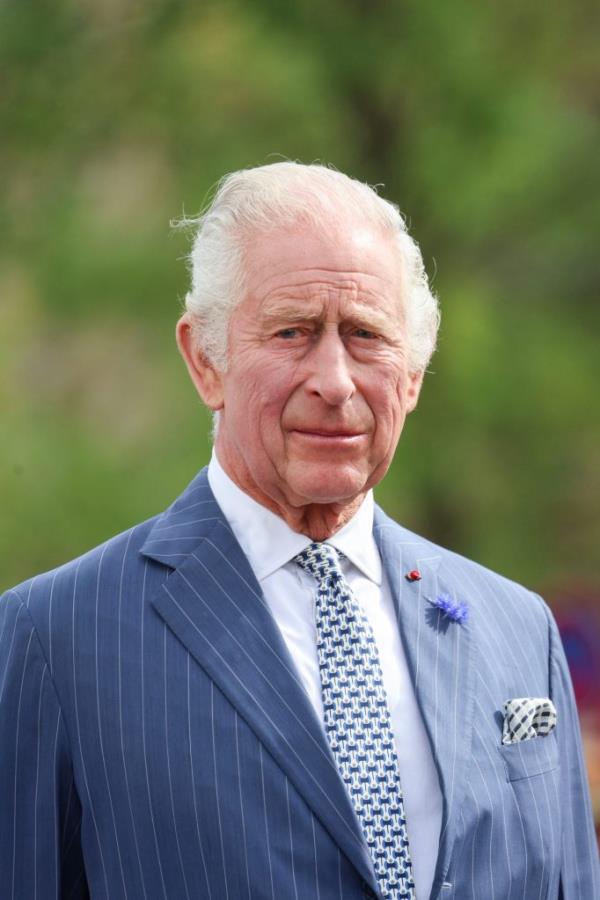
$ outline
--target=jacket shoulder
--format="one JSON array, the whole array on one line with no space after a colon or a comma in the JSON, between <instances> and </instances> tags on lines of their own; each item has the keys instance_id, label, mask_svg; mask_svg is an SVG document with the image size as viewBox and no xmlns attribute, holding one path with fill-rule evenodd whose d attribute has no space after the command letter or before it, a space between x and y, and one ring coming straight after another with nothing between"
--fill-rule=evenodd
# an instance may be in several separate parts
<instances>
[{"instance_id":1,"label":"jacket shoulder","mask_svg":"<svg viewBox=\"0 0 600 900\"><path fill-rule=\"evenodd\" d=\"M390 529L396 540L410 548L409 557L414 560L416 569L420 560L433 565L441 581L449 583L469 598L469 602L484 609L492 607L497 609L499 602L508 610L515 606L520 613L526 611L536 619L552 620L552 615L545 601L531 589L453 550L441 546L428 539L401 526L379 510L375 526Z\"/></svg>"},{"instance_id":2,"label":"jacket shoulder","mask_svg":"<svg viewBox=\"0 0 600 900\"><path fill-rule=\"evenodd\" d=\"M45 632L45 623L52 607L53 618L72 609L75 596L79 607L96 599L101 585L103 592L117 588L126 571L128 580L143 577L146 560L139 552L161 513L118 534L74 559L46 572L34 576L6 591L0 598L0 607L13 604L26 606L31 617L41 632Z\"/></svg>"}]
</instances>

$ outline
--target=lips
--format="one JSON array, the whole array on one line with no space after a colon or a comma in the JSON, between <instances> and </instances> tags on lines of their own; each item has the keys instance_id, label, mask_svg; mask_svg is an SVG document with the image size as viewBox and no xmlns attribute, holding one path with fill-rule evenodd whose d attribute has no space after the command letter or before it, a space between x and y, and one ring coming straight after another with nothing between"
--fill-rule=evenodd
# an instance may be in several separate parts
<instances>
[{"instance_id":1,"label":"lips","mask_svg":"<svg viewBox=\"0 0 600 900\"><path fill-rule=\"evenodd\" d=\"M358 444L365 437L366 431L350 430L328 430L320 428L310 429L304 427L297 429L290 429L288 433L302 441L312 444L315 446L328 447L336 446L340 449L345 446L348 447Z\"/></svg>"},{"instance_id":2,"label":"lips","mask_svg":"<svg viewBox=\"0 0 600 900\"><path fill-rule=\"evenodd\" d=\"M297 432L297 433L322 437L341 438L346 438L356 437L361 435L365 432L357 430L328 430L316 428L304 428L292 430Z\"/></svg>"}]
</instances>

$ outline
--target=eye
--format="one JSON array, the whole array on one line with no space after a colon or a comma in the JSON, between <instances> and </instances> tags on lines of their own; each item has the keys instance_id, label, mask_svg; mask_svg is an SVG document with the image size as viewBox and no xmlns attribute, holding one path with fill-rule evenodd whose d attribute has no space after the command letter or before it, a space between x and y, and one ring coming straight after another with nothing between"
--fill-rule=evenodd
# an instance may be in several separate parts
<instances>
[{"instance_id":1,"label":"eye","mask_svg":"<svg viewBox=\"0 0 600 900\"><path fill-rule=\"evenodd\" d=\"M363 339L375 339L379 336L373 332L363 328L356 328L353 333L356 337Z\"/></svg>"},{"instance_id":2,"label":"eye","mask_svg":"<svg viewBox=\"0 0 600 900\"><path fill-rule=\"evenodd\" d=\"M299 329L293 327L289 327L281 330L277 332L275 336L284 339L292 339L298 336L299 332Z\"/></svg>"}]
</instances>

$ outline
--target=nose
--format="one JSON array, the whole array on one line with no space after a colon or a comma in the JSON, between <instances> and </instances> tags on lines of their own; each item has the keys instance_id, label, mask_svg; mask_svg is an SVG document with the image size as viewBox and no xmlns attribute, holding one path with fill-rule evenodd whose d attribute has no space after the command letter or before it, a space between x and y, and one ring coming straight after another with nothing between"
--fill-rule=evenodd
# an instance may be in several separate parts
<instances>
[{"instance_id":1,"label":"nose","mask_svg":"<svg viewBox=\"0 0 600 900\"><path fill-rule=\"evenodd\" d=\"M310 373L305 383L306 388L311 394L320 396L329 406L341 406L352 397L356 390L350 369L351 360L341 337L336 329L325 329L319 337L309 357Z\"/></svg>"}]
</instances>

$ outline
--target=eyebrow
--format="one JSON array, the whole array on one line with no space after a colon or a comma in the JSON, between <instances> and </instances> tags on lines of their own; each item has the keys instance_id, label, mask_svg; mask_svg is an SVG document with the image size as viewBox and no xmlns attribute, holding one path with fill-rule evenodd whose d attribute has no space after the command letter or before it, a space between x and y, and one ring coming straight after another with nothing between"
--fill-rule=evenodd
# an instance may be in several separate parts
<instances>
[{"instance_id":1,"label":"eyebrow","mask_svg":"<svg viewBox=\"0 0 600 900\"><path fill-rule=\"evenodd\" d=\"M266 327L278 325L283 322L293 324L305 322L322 322L327 320L323 309L305 309L283 303L274 307L263 314L259 314L259 319L262 325ZM374 329L388 335L393 335L395 331L387 315L380 311L365 304L360 304L359 308L350 312L342 318L340 325L344 322L372 330Z\"/></svg>"},{"instance_id":2,"label":"eyebrow","mask_svg":"<svg viewBox=\"0 0 600 900\"><path fill-rule=\"evenodd\" d=\"M288 307L281 305L281 306L270 310L267 312L259 314L260 320L266 324L273 323L283 320L291 322L312 321L317 321L323 319L323 310L319 310L299 309L298 306Z\"/></svg>"}]
</instances>

